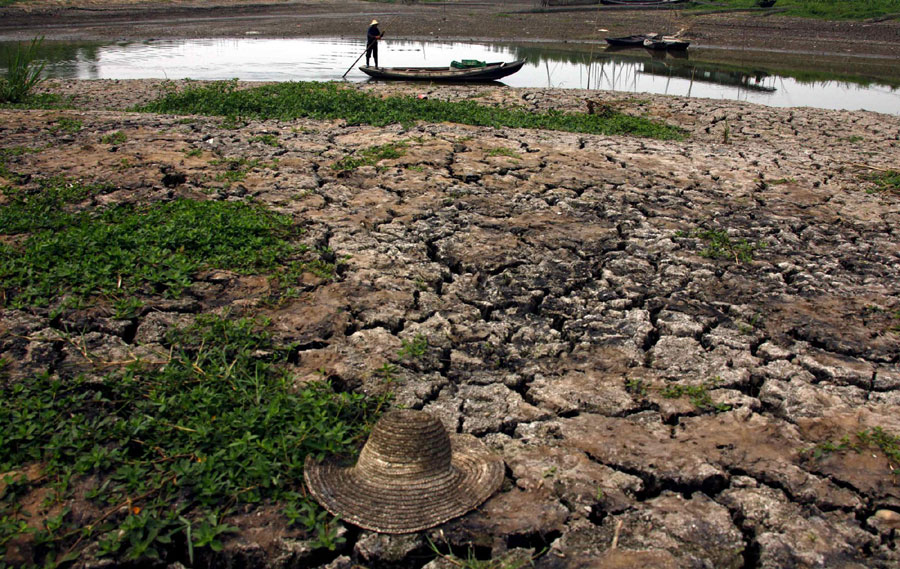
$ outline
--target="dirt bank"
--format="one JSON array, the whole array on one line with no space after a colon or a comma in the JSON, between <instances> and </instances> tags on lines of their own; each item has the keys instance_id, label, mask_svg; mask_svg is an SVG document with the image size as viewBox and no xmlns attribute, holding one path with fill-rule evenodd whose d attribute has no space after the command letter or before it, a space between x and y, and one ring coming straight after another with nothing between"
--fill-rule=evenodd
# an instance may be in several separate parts
<instances>
[{"instance_id":1,"label":"dirt bank","mask_svg":"<svg viewBox=\"0 0 900 569\"><path fill-rule=\"evenodd\" d=\"M782 50L821 55L867 55L900 57L900 22L893 20L878 22L826 22L783 17L759 11L716 15L695 15L683 10L625 10L603 7L588 10L535 13L535 2L450 2L413 4L360 2L353 0L326 0L321 2L273 1L247 2L220 0L211 3L179 0L163 4L143 0L107 2L80 0L61 2L30 0L0 9L0 35L9 39L27 39L41 34L51 39L137 40L151 38L244 37L249 31L260 37L360 36L373 16L379 18L388 37L451 39L501 39L521 41L601 41L604 36L658 31L672 33L682 30L699 47Z\"/></svg>"},{"instance_id":2,"label":"dirt bank","mask_svg":"<svg viewBox=\"0 0 900 569\"><path fill-rule=\"evenodd\" d=\"M251 121L236 129L216 118L159 116L122 111L161 92L160 81L53 82L48 89L74 98L78 110L0 110L0 147L34 149L9 156L8 169L35 179L57 175L114 185L101 199L152 201L182 196L220 200L254 200L303 222L313 240L348 261L335 280L310 279L300 297L276 307L263 303L265 288L252 279L220 271L199 279L181 302L158 301L132 320L116 321L103 306L56 316L49 311L0 311L0 351L11 383L50 366L61 378L105 372L132 353L153 353L169 328L211 309L269 316L280 342L300 345L292 375L298 384L324 375L348 389L395 392L395 404L431 411L451 429L476 435L502 455L508 467L505 487L479 510L436 530L400 537L342 528L346 543L333 552L312 548L267 508L249 509L229 522L241 528L210 563L240 563L248 566L449 567L449 560L432 558L427 541L453 544L461 554L474 544L479 556L530 558L537 567L897 567L900 492L893 447L872 445L858 435L879 429L900 436L900 370L900 194L879 188L870 176L895 167L900 143L900 117L863 112L768 108L735 102L594 93L590 96L625 112L661 119L688 129L690 138L679 142L440 124L347 127L342 121ZM426 96L534 109L587 110L584 95L574 91L485 87L427 87ZM406 142L405 155L342 173L330 166L354 151L399 140ZM240 183L223 182L229 158L257 164ZM402 344L423 337L428 347L416 361L397 361ZM423 93L423 87L355 86L378 94ZM390 385L371 370L397 365ZM61 339L80 330L83 350Z\"/></svg>"}]
</instances>

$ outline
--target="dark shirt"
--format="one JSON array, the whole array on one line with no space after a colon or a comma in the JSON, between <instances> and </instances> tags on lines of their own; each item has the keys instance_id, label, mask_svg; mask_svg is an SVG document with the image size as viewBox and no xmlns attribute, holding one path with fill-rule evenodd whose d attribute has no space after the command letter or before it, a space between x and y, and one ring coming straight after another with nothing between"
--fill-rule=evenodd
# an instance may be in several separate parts
<instances>
[{"instance_id":1,"label":"dark shirt","mask_svg":"<svg viewBox=\"0 0 900 569\"><path fill-rule=\"evenodd\" d=\"M371 45L376 42L376 41L382 34L378 28L376 23L375 25L371 25L368 29L367 34L367 45Z\"/></svg>"}]
</instances>

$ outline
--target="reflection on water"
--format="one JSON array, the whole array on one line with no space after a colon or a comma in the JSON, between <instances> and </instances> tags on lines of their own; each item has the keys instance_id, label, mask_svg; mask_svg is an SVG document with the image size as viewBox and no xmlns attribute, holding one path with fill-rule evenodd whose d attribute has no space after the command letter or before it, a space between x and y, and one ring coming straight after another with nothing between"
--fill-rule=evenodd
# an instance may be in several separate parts
<instances>
[{"instance_id":1,"label":"reflection on water","mask_svg":"<svg viewBox=\"0 0 900 569\"><path fill-rule=\"evenodd\" d=\"M900 91L887 85L853 83L845 80L802 81L757 70L692 61L689 52L656 52L641 49L611 50L596 46L585 51L560 51L533 45L525 46L452 42L421 42L385 40L380 47L380 64L390 66L441 66L460 59L507 61L522 58L529 60L523 69L502 82L515 87L544 87L610 90L634 93L655 93L697 97L744 100L775 106L806 106L840 109L864 109L900 115ZM210 80L237 78L252 81L340 80L364 50L363 42L355 39L253 39L184 40L110 44L45 42L40 56L47 61L46 71L51 77L85 79L186 78ZM368 78L353 66L345 79L360 82ZM0 62L5 62L13 44L0 43Z\"/></svg>"}]
</instances>

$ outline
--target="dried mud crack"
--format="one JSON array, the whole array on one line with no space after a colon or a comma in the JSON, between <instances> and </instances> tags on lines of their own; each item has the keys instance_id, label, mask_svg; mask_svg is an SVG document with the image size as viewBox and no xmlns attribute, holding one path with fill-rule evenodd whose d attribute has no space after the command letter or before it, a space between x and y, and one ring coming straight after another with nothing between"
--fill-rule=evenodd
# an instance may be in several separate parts
<instances>
[{"instance_id":1,"label":"dried mud crack","mask_svg":"<svg viewBox=\"0 0 900 569\"><path fill-rule=\"evenodd\" d=\"M342 543L331 552L290 526L275 504L247 505L227 520L239 530L223 537L224 550L199 557L197 563L276 567L446 567L451 562L434 554L428 540L461 555L529 560L537 567L897 567L900 481L889 449L873 443L872 433L900 434L900 246L896 234L900 205L897 189L878 189L870 174L897 168L900 119L875 113L769 108L735 102L591 93L629 113L664 120L690 131L687 141L669 141L445 124L348 126L339 120L246 121L234 126L212 117L137 114L123 110L161 91L158 82L51 82L46 89L73 97L78 110L0 110L0 144L6 167L24 186L55 175L109 186L89 199L97 203L167 203L179 198L257 204L287 215L305 229L299 240L336 268L333 274L302 273L294 296L275 298L269 279L225 270L205 270L178 299L151 298L135 315L119 320L104 302L63 310L2 308L0 322L4 388L46 371L65 382L83 373L95 378L130 361L166 362L165 334L209 312L267 317L278 345L294 346L285 363L296 387L327 377L339 391L395 395L392 404L430 411L454 431L476 435L504 457L508 469L505 487L478 510L429 532L392 537L341 526ZM521 106L530 110L586 110L584 96L570 90L428 86L429 98ZM402 155L344 170L333 165L368 148L403 143ZM418 86L354 86L378 95L417 93ZM31 504L31 514L41 520L62 511ZM25 563L28 543L7 551ZM102 566L87 555L78 566Z\"/></svg>"}]
</instances>

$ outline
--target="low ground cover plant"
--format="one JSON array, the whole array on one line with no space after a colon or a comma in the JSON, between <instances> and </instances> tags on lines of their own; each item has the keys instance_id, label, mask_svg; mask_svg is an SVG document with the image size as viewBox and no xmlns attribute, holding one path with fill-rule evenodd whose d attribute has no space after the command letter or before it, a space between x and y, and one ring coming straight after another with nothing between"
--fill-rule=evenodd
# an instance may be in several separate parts
<instances>
[{"instance_id":1,"label":"low ground cover plant","mask_svg":"<svg viewBox=\"0 0 900 569\"><path fill-rule=\"evenodd\" d=\"M46 374L15 382L0 381L0 472L8 473L0 490L0 557L5 558L12 543L23 558L11 562L53 564L76 558L89 547L100 556L122 560L156 558L193 563L195 552L222 549L222 537L234 530L227 517L239 507L244 513L257 505L272 505L285 514L284 525L294 524L297 535L313 539L313 546L334 547L338 542L332 518L302 494L302 467L307 456L348 452L363 440L387 399L334 391L327 382L309 383L296 390L282 365L291 354L292 346L278 346L265 331L266 321L202 315L192 327L172 332L166 340L172 355L163 367L133 364L123 371L102 377L65 379ZM41 470L38 477L21 474L35 465Z\"/></svg>"},{"instance_id":2,"label":"low ground cover plant","mask_svg":"<svg viewBox=\"0 0 900 569\"><path fill-rule=\"evenodd\" d=\"M180 92L169 92L159 99L135 109L146 112L200 114L231 117L235 120L251 118L289 120L304 117L318 119L344 119L349 125L368 124L379 126L398 123L411 125L417 121L434 122L454 122L481 126L531 128L606 135L621 134L666 139L684 139L686 131L656 121L615 112L605 116L554 111L535 113L520 109L486 106L470 101L451 102L405 96L377 97L332 83L306 82L281 83L239 90L233 81L216 83L206 86L192 86Z\"/></svg>"},{"instance_id":3,"label":"low ground cover plant","mask_svg":"<svg viewBox=\"0 0 900 569\"><path fill-rule=\"evenodd\" d=\"M38 187L27 190L21 187L0 188L8 200L0 209L0 234L16 236L14 243L0 243L0 304L19 308L48 305L65 296L70 307L97 297L119 299L145 295L179 296L192 282L193 275L203 268L219 268L250 274L273 274L287 287L307 270L320 274L333 274L333 265L320 259L317 253L297 241L303 230L287 216L275 214L259 206L242 202L200 201L183 199L140 205L123 203L100 209L73 208L72 204L82 202L109 188L101 185L89 185L55 178L39 182Z\"/></svg>"},{"instance_id":4,"label":"low ground cover plant","mask_svg":"<svg viewBox=\"0 0 900 569\"><path fill-rule=\"evenodd\" d=\"M864 175L863 179L874 184L874 191L879 192L885 191L900 192L900 170L886 170L880 172Z\"/></svg>"},{"instance_id":5,"label":"low ground cover plant","mask_svg":"<svg viewBox=\"0 0 900 569\"><path fill-rule=\"evenodd\" d=\"M745 239L732 240L727 231L712 229L696 229L690 232L684 231L676 231L675 238L690 238L702 240L706 243L706 247L699 252L701 256L713 259L725 259L732 260L738 263L748 263L753 261L754 253L759 249L764 249L767 245L764 241L750 242Z\"/></svg>"}]
</instances>

